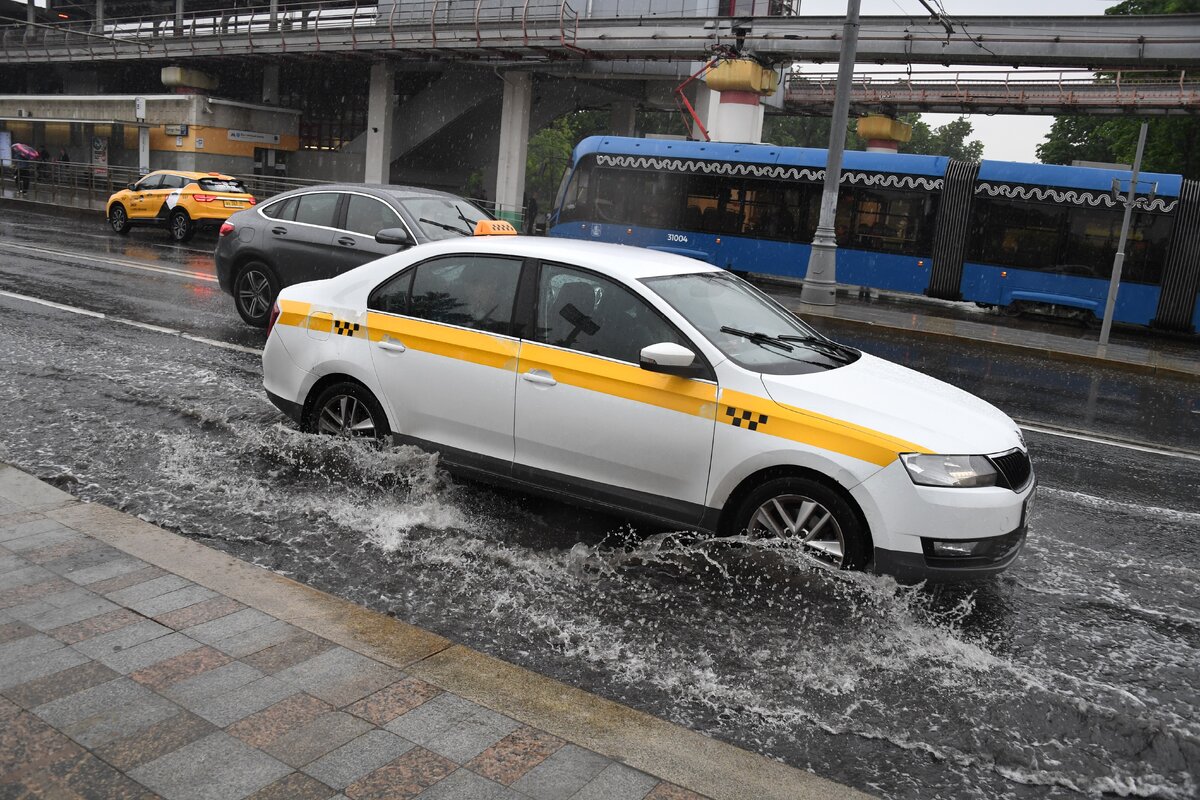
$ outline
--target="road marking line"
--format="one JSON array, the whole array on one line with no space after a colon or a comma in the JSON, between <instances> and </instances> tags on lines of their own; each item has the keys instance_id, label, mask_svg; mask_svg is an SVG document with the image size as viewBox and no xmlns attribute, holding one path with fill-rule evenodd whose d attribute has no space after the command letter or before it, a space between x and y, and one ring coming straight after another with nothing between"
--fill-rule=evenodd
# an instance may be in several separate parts
<instances>
[{"instance_id":1,"label":"road marking line","mask_svg":"<svg viewBox=\"0 0 1200 800\"><path fill-rule=\"evenodd\" d=\"M79 315L113 322L135 328L176 336L188 340L227 350L261 356L261 349L215 340L178 330L94 311L38 298L0 290L0 296L32 303Z\"/></svg>"},{"instance_id":2,"label":"road marking line","mask_svg":"<svg viewBox=\"0 0 1200 800\"><path fill-rule=\"evenodd\" d=\"M0 289L0 296L32 303L79 315L110 321L132 327L175 336L191 341L227 350L261 356L261 349L215 340L178 330L110 315L104 313L11 292ZM1187 460L1200 461L1200 455L1189 451L1168 449L1110 439L1079 431L1071 431L1046 427L1025 421L1017 421L1023 430L1041 434L1090 442L1097 444Z\"/></svg>"},{"instance_id":3,"label":"road marking line","mask_svg":"<svg viewBox=\"0 0 1200 800\"><path fill-rule=\"evenodd\" d=\"M151 272L213 283L217 282L216 276L170 267L153 265L137 262L78 253L6 242L0 242L0 248L7 248L28 251L34 254L58 256L85 262L89 261Z\"/></svg>"},{"instance_id":4,"label":"road marking line","mask_svg":"<svg viewBox=\"0 0 1200 800\"><path fill-rule=\"evenodd\" d=\"M1019 426L1024 430L1036 433L1088 442L1130 450L1200 462L1200 454L1190 451L1119 440L1101 436L1084 431L1078 431L1044 426L1024 421L1017 420Z\"/></svg>"}]
</instances>

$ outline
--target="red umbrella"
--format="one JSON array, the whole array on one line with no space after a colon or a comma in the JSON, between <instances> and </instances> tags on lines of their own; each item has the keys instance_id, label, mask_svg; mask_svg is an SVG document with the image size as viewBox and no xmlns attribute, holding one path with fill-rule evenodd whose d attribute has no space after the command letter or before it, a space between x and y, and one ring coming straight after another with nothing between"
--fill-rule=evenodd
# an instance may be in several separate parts
<instances>
[{"instance_id":1,"label":"red umbrella","mask_svg":"<svg viewBox=\"0 0 1200 800\"><path fill-rule=\"evenodd\" d=\"M17 158L31 160L39 160L40 156L39 151L35 148L22 143L15 143L11 145L12 154Z\"/></svg>"}]
</instances>

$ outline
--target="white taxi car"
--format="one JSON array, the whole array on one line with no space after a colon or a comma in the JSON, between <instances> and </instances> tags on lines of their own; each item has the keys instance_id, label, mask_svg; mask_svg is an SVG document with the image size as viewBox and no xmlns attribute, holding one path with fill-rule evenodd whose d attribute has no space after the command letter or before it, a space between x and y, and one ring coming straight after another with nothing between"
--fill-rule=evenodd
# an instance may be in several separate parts
<instances>
[{"instance_id":1,"label":"white taxi car","mask_svg":"<svg viewBox=\"0 0 1200 800\"><path fill-rule=\"evenodd\" d=\"M840 568L869 568L905 579L959 580L993 574L1011 565L1025 540L1027 510L1036 482L1017 424L990 404L950 385L827 339L764 294L728 272L688 258L627 246L514 236L477 236L421 245L326 280L295 285L280 292L263 358L265 388L273 402L310 432L387 438L439 451L446 465L469 474L652 520L657 524L720 534L790 537L818 558Z\"/></svg>"}]
</instances>

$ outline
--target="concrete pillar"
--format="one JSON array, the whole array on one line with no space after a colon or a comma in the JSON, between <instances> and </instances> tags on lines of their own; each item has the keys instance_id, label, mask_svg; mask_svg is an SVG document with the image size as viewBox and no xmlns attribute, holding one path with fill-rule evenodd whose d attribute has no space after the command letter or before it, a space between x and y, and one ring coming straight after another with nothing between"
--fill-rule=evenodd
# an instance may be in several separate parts
<instances>
[{"instance_id":1,"label":"concrete pillar","mask_svg":"<svg viewBox=\"0 0 1200 800\"><path fill-rule=\"evenodd\" d=\"M622 100L613 103L610 110L610 130L613 135L631 137L636 135L636 120L637 106L633 100Z\"/></svg>"},{"instance_id":2,"label":"concrete pillar","mask_svg":"<svg viewBox=\"0 0 1200 800\"><path fill-rule=\"evenodd\" d=\"M390 168L392 160L392 127L395 108L395 76L394 65L384 60L372 64L369 87L364 182L376 184L387 184L390 180Z\"/></svg>"},{"instance_id":3,"label":"concrete pillar","mask_svg":"<svg viewBox=\"0 0 1200 800\"><path fill-rule=\"evenodd\" d=\"M182 36L183 32L183 27L184 8L185 0L176 0L175 5L175 26L174 30L175 36Z\"/></svg>"},{"instance_id":4,"label":"concrete pillar","mask_svg":"<svg viewBox=\"0 0 1200 800\"><path fill-rule=\"evenodd\" d=\"M264 104L275 105L279 104L280 66L278 63L271 63L263 66L262 89L262 95L261 99Z\"/></svg>"},{"instance_id":5,"label":"concrete pillar","mask_svg":"<svg viewBox=\"0 0 1200 800\"><path fill-rule=\"evenodd\" d=\"M278 0L270 0L269 7L270 20L269 27L270 31L275 31L278 26Z\"/></svg>"},{"instance_id":6,"label":"concrete pillar","mask_svg":"<svg viewBox=\"0 0 1200 800\"><path fill-rule=\"evenodd\" d=\"M521 225L520 213L523 203L530 116L532 105L532 75L527 72L510 71L504 74L503 101L501 113L500 139L494 199L497 205L497 216Z\"/></svg>"},{"instance_id":7,"label":"concrete pillar","mask_svg":"<svg viewBox=\"0 0 1200 800\"><path fill-rule=\"evenodd\" d=\"M103 28L105 11L105 0L96 0L93 29L98 32Z\"/></svg>"},{"instance_id":8,"label":"concrete pillar","mask_svg":"<svg viewBox=\"0 0 1200 800\"><path fill-rule=\"evenodd\" d=\"M36 21L36 8L34 0L27 0L26 21L27 19L27 33L33 34L34 29L34 24Z\"/></svg>"},{"instance_id":9,"label":"concrete pillar","mask_svg":"<svg viewBox=\"0 0 1200 800\"><path fill-rule=\"evenodd\" d=\"M144 175L150 171L150 128L142 126L138 128L138 156L139 174Z\"/></svg>"},{"instance_id":10,"label":"concrete pillar","mask_svg":"<svg viewBox=\"0 0 1200 800\"><path fill-rule=\"evenodd\" d=\"M715 133L718 126L719 94L710 89L705 83L695 81L695 98L693 102L693 107L697 115L712 139L717 140ZM698 126L693 125L692 138L704 141L704 135Z\"/></svg>"}]
</instances>

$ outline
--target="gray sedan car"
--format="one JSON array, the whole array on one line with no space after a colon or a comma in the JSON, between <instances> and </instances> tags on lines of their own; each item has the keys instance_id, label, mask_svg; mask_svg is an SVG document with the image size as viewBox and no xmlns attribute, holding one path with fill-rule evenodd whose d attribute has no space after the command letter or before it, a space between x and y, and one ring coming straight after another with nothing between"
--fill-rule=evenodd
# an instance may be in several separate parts
<instances>
[{"instance_id":1,"label":"gray sedan car","mask_svg":"<svg viewBox=\"0 0 1200 800\"><path fill-rule=\"evenodd\" d=\"M475 223L491 215L465 199L447 193L410 187L331 184L298 189L276 196L254 208L235 213L221 227L215 255L219 286L233 297L238 314L251 326L265 327L278 292L286 285L327 278L416 244L474 234Z\"/></svg>"}]
</instances>

